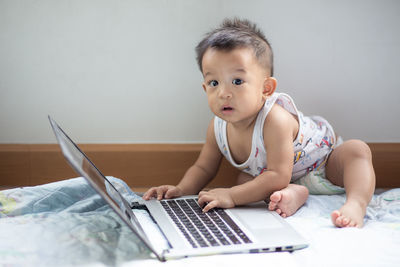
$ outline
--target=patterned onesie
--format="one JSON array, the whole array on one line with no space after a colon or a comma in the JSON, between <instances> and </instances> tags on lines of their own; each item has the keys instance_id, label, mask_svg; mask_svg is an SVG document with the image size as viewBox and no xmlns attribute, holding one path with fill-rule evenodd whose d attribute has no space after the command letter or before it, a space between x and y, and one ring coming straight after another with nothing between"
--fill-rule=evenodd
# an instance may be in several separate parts
<instances>
[{"instance_id":1,"label":"patterned onesie","mask_svg":"<svg viewBox=\"0 0 400 267\"><path fill-rule=\"evenodd\" d=\"M269 112L274 104L278 104L298 118L299 126L298 134L293 143L294 154L293 167L291 182L295 182L311 173L315 175L315 171L320 171L323 173L317 173L320 177L319 181L313 181L319 183L324 182L328 182L328 187L332 184L324 177L324 169L325 163L330 153L337 143L336 136L331 125L323 118L318 116L304 116L296 107L292 99L289 95L282 93L275 93L267 99L264 106L260 111L257 117L253 132L251 152L249 158L244 162L238 165L234 160L230 152L226 133L227 123L218 117L214 118L214 130L217 143L221 152L232 165L242 171L255 177L267 170L267 156L264 145L263 130L265 120ZM334 192L318 192L321 193L343 193L343 189L333 186ZM319 193L313 192L309 187L310 193Z\"/></svg>"}]
</instances>

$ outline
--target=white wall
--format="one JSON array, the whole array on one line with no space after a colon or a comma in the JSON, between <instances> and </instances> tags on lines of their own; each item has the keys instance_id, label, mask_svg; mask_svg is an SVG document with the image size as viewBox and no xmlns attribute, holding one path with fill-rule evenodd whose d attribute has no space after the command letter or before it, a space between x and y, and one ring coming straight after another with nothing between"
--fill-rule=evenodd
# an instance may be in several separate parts
<instances>
[{"instance_id":1,"label":"white wall","mask_svg":"<svg viewBox=\"0 0 400 267\"><path fill-rule=\"evenodd\" d=\"M224 17L238 16L250 19L259 24L271 41L275 54L275 73L279 83L278 90L291 94L304 114L318 114L326 117L344 138L360 138L370 142L400 142L400 92L400 81L398 74L400 67L400 1L356 1L295 1L172 0L100 1L39 0L35 1L0 0L0 143L55 143L46 115L51 114L76 141L82 143L163 142L196 142L204 140L206 126L211 117L201 83L202 78L195 61L194 48L202 35L220 23Z\"/></svg>"}]
</instances>

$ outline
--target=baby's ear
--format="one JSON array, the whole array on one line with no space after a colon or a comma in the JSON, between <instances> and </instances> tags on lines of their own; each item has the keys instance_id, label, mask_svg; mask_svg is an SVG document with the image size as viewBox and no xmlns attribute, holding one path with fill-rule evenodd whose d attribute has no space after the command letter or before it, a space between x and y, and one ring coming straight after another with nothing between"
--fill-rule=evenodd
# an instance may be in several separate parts
<instances>
[{"instance_id":1,"label":"baby's ear","mask_svg":"<svg viewBox=\"0 0 400 267\"><path fill-rule=\"evenodd\" d=\"M269 77L265 79L263 87L263 96L266 97L267 97L271 95L275 92L277 85L277 80L273 77Z\"/></svg>"}]
</instances>

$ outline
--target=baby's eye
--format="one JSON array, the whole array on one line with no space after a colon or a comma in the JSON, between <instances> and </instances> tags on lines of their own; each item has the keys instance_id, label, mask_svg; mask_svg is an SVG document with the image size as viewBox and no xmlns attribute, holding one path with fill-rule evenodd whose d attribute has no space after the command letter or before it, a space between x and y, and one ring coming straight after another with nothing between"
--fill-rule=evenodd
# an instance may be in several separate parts
<instances>
[{"instance_id":1,"label":"baby's eye","mask_svg":"<svg viewBox=\"0 0 400 267\"><path fill-rule=\"evenodd\" d=\"M215 87L218 86L218 82L219 81L213 80L209 82L209 84L211 87Z\"/></svg>"},{"instance_id":2,"label":"baby's eye","mask_svg":"<svg viewBox=\"0 0 400 267\"><path fill-rule=\"evenodd\" d=\"M241 79L235 79L231 82L235 85L241 85L243 82L243 80Z\"/></svg>"}]
</instances>

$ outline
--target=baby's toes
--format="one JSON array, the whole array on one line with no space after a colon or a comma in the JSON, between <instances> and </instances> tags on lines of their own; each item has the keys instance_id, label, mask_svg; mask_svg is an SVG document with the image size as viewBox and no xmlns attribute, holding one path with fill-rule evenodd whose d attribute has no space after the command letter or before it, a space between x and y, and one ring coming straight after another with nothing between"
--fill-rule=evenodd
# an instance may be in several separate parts
<instances>
[{"instance_id":1,"label":"baby's toes","mask_svg":"<svg viewBox=\"0 0 400 267\"><path fill-rule=\"evenodd\" d=\"M277 205L278 204L272 201L270 201L268 205L268 209L272 211L276 209Z\"/></svg>"},{"instance_id":2,"label":"baby's toes","mask_svg":"<svg viewBox=\"0 0 400 267\"><path fill-rule=\"evenodd\" d=\"M341 215L339 211L337 210L336 210L331 213L331 217L332 223L336 226L340 226L338 225L339 221L340 220L338 220Z\"/></svg>"},{"instance_id":3,"label":"baby's toes","mask_svg":"<svg viewBox=\"0 0 400 267\"><path fill-rule=\"evenodd\" d=\"M282 193L279 191L277 191L273 193L270 197L270 201L273 202L277 203L281 201L282 197Z\"/></svg>"},{"instance_id":4,"label":"baby's toes","mask_svg":"<svg viewBox=\"0 0 400 267\"><path fill-rule=\"evenodd\" d=\"M343 227L347 226L347 225L349 222L349 220L343 216L341 215L339 215L339 216L335 218L336 214L334 217L333 215L333 220L332 220L334 225L338 227Z\"/></svg>"},{"instance_id":5,"label":"baby's toes","mask_svg":"<svg viewBox=\"0 0 400 267\"><path fill-rule=\"evenodd\" d=\"M268 205L268 209L271 210L276 210L278 207L278 203L273 201L270 201Z\"/></svg>"}]
</instances>

